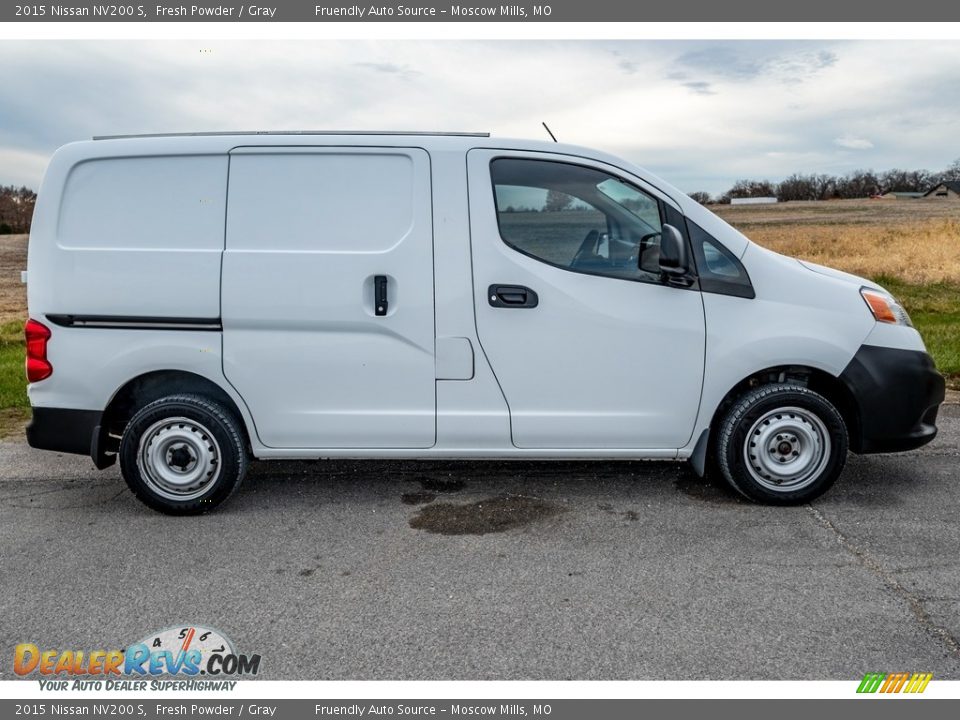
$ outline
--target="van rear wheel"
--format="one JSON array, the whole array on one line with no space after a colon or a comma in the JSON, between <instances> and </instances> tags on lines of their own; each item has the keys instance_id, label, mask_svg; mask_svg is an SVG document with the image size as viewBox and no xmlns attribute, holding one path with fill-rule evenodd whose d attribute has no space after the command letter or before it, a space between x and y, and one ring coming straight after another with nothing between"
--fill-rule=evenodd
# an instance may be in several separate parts
<instances>
[{"instance_id":1,"label":"van rear wheel","mask_svg":"<svg viewBox=\"0 0 960 720\"><path fill-rule=\"evenodd\" d=\"M214 401L198 395L183 394L162 398L145 406L131 418L122 436L119 455L122 474L129 487L139 499L154 510L170 515L194 515L210 511L226 500L238 487L246 471L247 457L242 429L234 415Z\"/></svg>"},{"instance_id":2,"label":"van rear wheel","mask_svg":"<svg viewBox=\"0 0 960 720\"><path fill-rule=\"evenodd\" d=\"M733 404L721 421L716 445L717 463L726 481L741 494L756 502L778 505L794 505L811 501L828 490L839 476L845 464L848 447L847 429L840 413L825 397L802 386L790 385L766 385L751 390Z\"/></svg>"}]
</instances>

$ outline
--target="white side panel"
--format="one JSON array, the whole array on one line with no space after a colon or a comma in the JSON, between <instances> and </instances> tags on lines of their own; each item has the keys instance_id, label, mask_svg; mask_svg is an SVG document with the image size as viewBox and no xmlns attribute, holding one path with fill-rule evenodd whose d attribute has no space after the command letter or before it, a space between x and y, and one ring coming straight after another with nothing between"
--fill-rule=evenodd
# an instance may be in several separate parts
<instances>
[{"instance_id":1,"label":"white side panel","mask_svg":"<svg viewBox=\"0 0 960 720\"><path fill-rule=\"evenodd\" d=\"M81 328L67 328L50 324L52 335L48 345L48 356L55 372L47 380L27 386L31 404L35 406L98 410L103 410L118 389L134 378L150 372L165 370L176 370L193 373L210 380L236 398L223 378L221 364L221 336L220 332Z\"/></svg>"},{"instance_id":2,"label":"white side panel","mask_svg":"<svg viewBox=\"0 0 960 720\"><path fill-rule=\"evenodd\" d=\"M516 451L511 441L509 413L506 402L477 337L474 308L466 159L462 148L451 151L432 151L434 206L436 309L437 336L461 337L469 340L473 353L473 366L470 379L437 380L437 414L438 440L435 452L446 457L471 457L505 455Z\"/></svg>"},{"instance_id":3,"label":"white side panel","mask_svg":"<svg viewBox=\"0 0 960 720\"><path fill-rule=\"evenodd\" d=\"M490 160L507 154L474 149L468 156L475 306L479 339L509 405L513 443L519 448L588 448L649 450L681 447L689 441L696 417L703 375L704 315L699 292L575 272L552 266L511 249L500 237L491 185ZM539 295L539 305L531 309L492 308L487 300L487 286L500 283L527 286ZM573 162L574 158L512 153L508 156ZM581 158L577 162L611 172L609 168ZM663 199L652 187L646 190Z\"/></svg>"},{"instance_id":4,"label":"white side panel","mask_svg":"<svg viewBox=\"0 0 960 720\"><path fill-rule=\"evenodd\" d=\"M807 366L838 376L876 325L859 294L859 283L810 271L794 259L751 245L742 259L757 293L753 300L708 293L703 294L707 325L707 354L703 397L694 442L702 430L708 427L715 411L725 395L741 381L759 371L778 366Z\"/></svg>"},{"instance_id":5,"label":"white side panel","mask_svg":"<svg viewBox=\"0 0 960 720\"><path fill-rule=\"evenodd\" d=\"M252 410L259 438L270 448L425 448L435 443L435 373L430 175L428 154L418 149L337 148L251 149L236 150L231 157L226 250L224 256L222 293L225 373ZM374 312L374 276L388 277L388 313L380 318Z\"/></svg>"},{"instance_id":6,"label":"white side panel","mask_svg":"<svg viewBox=\"0 0 960 720\"><path fill-rule=\"evenodd\" d=\"M219 314L219 281L223 234L227 159L225 155L115 158L85 161L73 166L67 178L61 202L55 248L47 248L48 260L44 281L55 284L58 293L46 303L45 312L73 314L217 318Z\"/></svg>"}]
</instances>

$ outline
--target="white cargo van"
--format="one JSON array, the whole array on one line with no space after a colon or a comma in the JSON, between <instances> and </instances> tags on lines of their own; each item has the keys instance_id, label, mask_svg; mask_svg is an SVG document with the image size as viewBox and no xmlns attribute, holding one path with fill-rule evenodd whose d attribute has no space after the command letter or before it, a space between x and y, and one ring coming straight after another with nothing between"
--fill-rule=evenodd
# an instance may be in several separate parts
<instances>
[{"instance_id":1,"label":"white cargo van","mask_svg":"<svg viewBox=\"0 0 960 720\"><path fill-rule=\"evenodd\" d=\"M98 139L67 145L55 153L42 184L29 243L27 361L33 417L26 436L35 448L89 455L99 469L119 460L124 478L142 502L162 512L183 514L209 511L236 490L251 458L561 458L689 460L698 474L713 466L738 492L755 501L785 505L807 501L827 490L842 470L846 454L906 450L931 441L945 385L903 308L876 283L764 250L672 186L624 160L584 148L478 134L317 133L209 134Z\"/></svg>"}]
</instances>

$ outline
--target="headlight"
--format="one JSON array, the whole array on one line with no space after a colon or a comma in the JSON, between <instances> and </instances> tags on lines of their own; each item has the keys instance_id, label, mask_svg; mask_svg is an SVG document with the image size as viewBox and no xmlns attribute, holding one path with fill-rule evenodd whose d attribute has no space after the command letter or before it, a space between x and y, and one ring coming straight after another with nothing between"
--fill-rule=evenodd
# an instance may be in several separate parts
<instances>
[{"instance_id":1,"label":"headlight","mask_svg":"<svg viewBox=\"0 0 960 720\"><path fill-rule=\"evenodd\" d=\"M869 309L877 321L887 323L912 327L912 323L907 312L892 296L887 293L867 288L861 288L861 294Z\"/></svg>"}]
</instances>

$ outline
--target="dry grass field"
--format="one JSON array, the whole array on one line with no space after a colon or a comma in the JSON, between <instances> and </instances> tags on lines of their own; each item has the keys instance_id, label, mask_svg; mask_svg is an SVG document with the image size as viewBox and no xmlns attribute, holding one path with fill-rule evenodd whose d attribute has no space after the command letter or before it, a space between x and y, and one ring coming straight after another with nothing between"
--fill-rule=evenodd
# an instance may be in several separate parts
<instances>
[{"instance_id":1,"label":"dry grass field","mask_svg":"<svg viewBox=\"0 0 960 720\"><path fill-rule=\"evenodd\" d=\"M26 253L28 235L0 235L0 324L6 323L12 320L24 321L26 312L26 286L20 282L20 272L26 269L27 261Z\"/></svg>"},{"instance_id":2,"label":"dry grass field","mask_svg":"<svg viewBox=\"0 0 960 720\"><path fill-rule=\"evenodd\" d=\"M29 413L25 389L24 364L24 350L22 328L26 315L26 286L20 282L20 272L26 268L27 235L0 235L0 437L20 430Z\"/></svg>"},{"instance_id":3,"label":"dry grass field","mask_svg":"<svg viewBox=\"0 0 960 720\"><path fill-rule=\"evenodd\" d=\"M710 208L755 241L776 251L875 279L901 299L952 387L960 389L960 202L945 200L857 200L821 202L797 202L759 206L714 206ZM20 271L26 268L27 235L0 235L0 435L21 427L28 407L25 390L22 327L26 314L26 291L20 280Z\"/></svg>"},{"instance_id":4,"label":"dry grass field","mask_svg":"<svg viewBox=\"0 0 960 720\"><path fill-rule=\"evenodd\" d=\"M26 269L27 235L0 235L0 437L20 430L29 415L28 403L25 390L23 323L26 318L26 286L20 282L20 271Z\"/></svg>"},{"instance_id":5,"label":"dry grass field","mask_svg":"<svg viewBox=\"0 0 960 720\"><path fill-rule=\"evenodd\" d=\"M756 242L778 252L868 277L892 277L911 284L938 282L960 283L960 201L932 200L847 200L823 202L794 202L772 205L750 206L710 206L712 210Z\"/></svg>"}]
</instances>

